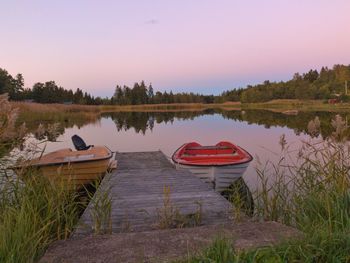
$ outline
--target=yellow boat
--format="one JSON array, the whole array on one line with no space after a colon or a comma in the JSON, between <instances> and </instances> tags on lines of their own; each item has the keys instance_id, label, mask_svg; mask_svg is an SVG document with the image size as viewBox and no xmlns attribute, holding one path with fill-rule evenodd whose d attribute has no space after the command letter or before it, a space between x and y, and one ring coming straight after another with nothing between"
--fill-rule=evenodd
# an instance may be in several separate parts
<instances>
[{"instance_id":1,"label":"yellow boat","mask_svg":"<svg viewBox=\"0 0 350 263\"><path fill-rule=\"evenodd\" d=\"M28 169L36 170L53 183L61 182L68 186L68 188L74 188L78 189L85 185L89 184L95 180L100 178L104 175L111 164L110 160L113 154L110 150L103 146L92 146L84 150L74 151L70 149L63 149L49 153L38 158L28 161L21 165L13 167L12 168L19 176L24 175Z\"/></svg>"}]
</instances>

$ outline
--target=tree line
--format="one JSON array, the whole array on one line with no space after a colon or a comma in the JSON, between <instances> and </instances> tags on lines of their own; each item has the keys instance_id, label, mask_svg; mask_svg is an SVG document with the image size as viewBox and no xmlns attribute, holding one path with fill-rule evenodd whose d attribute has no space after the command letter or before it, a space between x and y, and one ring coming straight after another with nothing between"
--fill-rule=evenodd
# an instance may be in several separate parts
<instances>
[{"instance_id":1,"label":"tree line","mask_svg":"<svg viewBox=\"0 0 350 263\"><path fill-rule=\"evenodd\" d=\"M9 74L6 70L0 68L0 94L7 93L9 94L9 99L16 101L33 101L39 103L68 103L92 105L99 105L103 104L108 105L128 105L170 103L213 103L215 96L211 95L204 95L192 93L175 93L166 91L162 92L158 91L154 93L152 85L150 84L146 86L145 82L136 83L131 87L117 85L113 96L109 98L94 97L80 89L74 91L70 89L69 90L57 85L54 81L48 81L44 83L39 82L34 84L32 88L24 88L24 79L22 74L18 74L14 77Z\"/></svg>"},{"instance_id":2,"label":"tree line","mask_svg":"<svg viewBox=\"0 0 350 263\"><path fill-rule=\"evenodd\" d=\"M144 81L139 82L141 83L135 83L132 88L125 85L122 87L118 85L116 86L114 94L111 99L111 104L124 105L128 105L151 104L156 104L189 103L214 103L215 95L204 95L192 93L173 93L172 91L168 92L166 91L162 92L158 91L154 93L153 89L152 84L146 85Z\"/></svg>"},{"instance_id":3,"label":"tree line","mask_svg":"<svg viewBox=\"0 0 350 263\"><path fill-rule=\"evenodd\" d=\"M19 101L24 101L28 100L40 103L66 103L83 104L90 105L109 104L109 100L98 97L94 97L78 88L78 89L74 91L69 89L69 90L57 85L54 81L48 81L44 83L39 82L34 84L32 88L24 88L24 79L22 74L18 74L14 77L9 74L6 70L0 68L0 94L8 93L10 100Z\"/></svg>"},{"instance_id":4,"label":"tree line","mask_svg":"<svg viewBox=\"0 0 350 263\"><path fill-rule=\"evenodd\" d=\"M226 91L217 96L211 95L203 95L196 93L179 93L154 91L152 84L146 85L144 81L136 82L132 87L116 85L113 97L108 98L94 97L80 89L74 90L68 90L56 84L55 81L48 81L44 83L39 82L34 84L32 88L24 88L24 79L21 73L13 77L5 70L0 68L0 94L8 92L10 100L30 100L40 103L68 103L94 105L106 104L111 105L167 104L178 103L220 103L230 101L240 101L244 103L260 102L264 102L275 99L299 99L303 100L310 99L328 99L339 95L343 101L349 100L344 91L344 83L348 80L350 85L350 65L334 65L333 68L322 67L320 71L315 70L311 70L303 74L295 73L292 79L287 81L273 82L267 80L260 84L254 85L249 85L245 88L239 88Z\"/></svg>"},{"instance_id":5,"label":"tree line","mask_svg":"<svg viewBox=\"0 0 350 263\"><path fill-rule=\"evenodd\" d=\"M224 92L219 99L221 101L240 101L244 103L264 102L275 99L293 99L308 100L312 99L321 100L329 99L333 97L340 97L343 101L347 101L349 99L345 92L345 82L348 81L350 87L350 65L334 65L332 69L323 66L320 71L315 70L311 70L303 74L295 73L291 80L278 82L271 82L267 80L262 83L253 86L249 85L244 89L236 89Z\"/></svg>"}]
</instances>

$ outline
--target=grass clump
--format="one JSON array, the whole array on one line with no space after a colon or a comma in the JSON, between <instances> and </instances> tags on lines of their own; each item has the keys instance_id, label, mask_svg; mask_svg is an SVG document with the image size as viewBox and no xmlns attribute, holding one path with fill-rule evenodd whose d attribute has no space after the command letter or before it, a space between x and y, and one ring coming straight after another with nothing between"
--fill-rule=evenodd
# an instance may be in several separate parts
<instances>
[{"instance_id":1,"label":"grass clump","mask_svg":"<svg viewBox=\"0 0 350 263\"><path fill-rule=\"evenodd\" d=\"M45 178L32 176L32 180L26 180L25 185L16 179L13 180L9 178L2 180L1 184L0 207L0 262L35 262L44 252L47 247L52 241L67 238L70 234L78 218L80 208L76 193L67 191L66 189L51 185Z\"/></svg>"},{"instance_id":2,"label":"grass clump","mask_svg":"<svg viewBox=\"0 0 350 263\"><path fill-rule=\"evenodd\" d=\"M172 202L171 197L171 190L169 186L164 186L163 193L163 206L157 210L157 224L158 228L162 229L177 228L192 227L201 225L202 221L202 205L200 202L196 202L193 204L197 207L193 213L185 214L181 213L180 209Z\"/></svg>"},{"instance_id":3,"label":"grass clump","mask_svg":"<svg viewBox=\"0 0 350 263\"><path fill-rule=\"evenodd\" d=\"M182 261L178 261L181 262L201 263L228 262L239 262L239 256L234 250L232 245L230 241L226 239L217 238L213 243L211 246L206 249L199 255L190 257L186 260Z\"/></svg>"},{"instance_id":4,"label":"grass clump","mask_svg":"<svg viewBox=\"0 0 350 263\"><path fill-rule=\"evenodd\" d=\"M87 191L90 202L91 207L90 212L90 216L93 222L93 226L94 234L99 234L112 233L112 198L110 192L110 187L106 187L106 189L100 191L94 192ZM93 186L96 190L98 187L100 182L96 181ZM105 175L108 176L110 175Z\"/></svg>"},{"instance_id":5,"label":"grass clump","mask_svg":"<svg viewBox=\"0 0 350 263\"><path fill-rule=\"evenodd\" d=\"M254 210L254 202L253 197L248 187L242 178L239 178L224 191L221 194L229 201L233 204L232 209L232 215L236 223L240 221L248 216L250 217L253 216Z\"/></svg>"}]
</instances>

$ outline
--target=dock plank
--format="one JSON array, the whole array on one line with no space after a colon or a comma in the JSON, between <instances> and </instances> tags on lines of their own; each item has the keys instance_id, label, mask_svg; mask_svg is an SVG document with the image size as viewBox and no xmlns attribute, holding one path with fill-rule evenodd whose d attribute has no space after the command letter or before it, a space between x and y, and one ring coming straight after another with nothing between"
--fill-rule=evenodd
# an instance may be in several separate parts
<instances>
[{"instance_id":1,"label":"dock plank","mask_svg":"<svg viewBox=\"0 0 350 263\"><path fill-rule=\"evenodd\" d=\"M81 217L73 237L88 235L94 232L94 228L96 224L92 214L97 211L95 203L99 196L103 196L107 195L111 200L111 207L108 225L109 231L116 233L130 231L136 232L154 230L159 228L159 216L164 206L165 196L164 189L169 186L171 207L177 210L182 215L193 215L201 211L201 225L211 225L229 222L232 209L232 205L223 197L212 189L209 185L205 183L188 171L178 171L161 151L145 152L117 153L118 166L115 172L105 176L92 201L88 206Z\"/></svg>"}]
</instances>

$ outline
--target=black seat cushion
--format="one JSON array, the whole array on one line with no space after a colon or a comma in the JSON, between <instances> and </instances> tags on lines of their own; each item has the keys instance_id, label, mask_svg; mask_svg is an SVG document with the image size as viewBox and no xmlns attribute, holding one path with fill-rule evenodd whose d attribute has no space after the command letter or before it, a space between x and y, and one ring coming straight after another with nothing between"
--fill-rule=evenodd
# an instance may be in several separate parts
<instances>
[{"instance_id":1,"label":"black seat cushion","mask_svg":"<svg viewBox=\"0 0 350 263\"><path fill-rule=\"evenodd\" d=\"M91 147L94 145L89 145L87 146L83 139L81 137L77 135L73 135L71 138L75 148L78 151L87 150Z\"/></svg>"}]
</instances>

